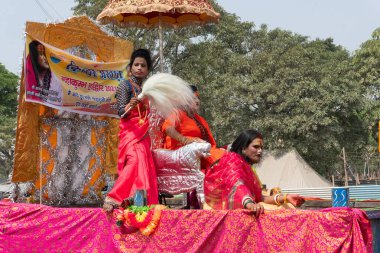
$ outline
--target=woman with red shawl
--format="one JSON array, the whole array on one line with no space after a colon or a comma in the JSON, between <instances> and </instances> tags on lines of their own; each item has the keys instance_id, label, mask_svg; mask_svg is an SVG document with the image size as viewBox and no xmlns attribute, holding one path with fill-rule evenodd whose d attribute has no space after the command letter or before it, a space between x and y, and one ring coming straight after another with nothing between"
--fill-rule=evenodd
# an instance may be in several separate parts
<instances>
[{"instance_id":1,"label":"woman with red shawl","mask_svg":"<svg viewBox=\"0 0 380 253\"><path fill-rule=\"evenodd\" d=\"M152 62L150 52L145 49L138 49L133 52L129 63L130 75L129 80L121 82L118 87L116 94L118 109L118 113L121 117L120 125L118 155L118 177L112 189L107 196L103 207L108 211L121 204L123 200L134 197L136 191L142 192L146 195L147 205L158 204L158 193L155 169L153 158L150 147L151 142L148 132L148 120L147 116L149 112L148 104L145 102L141 102L136 98L141 92L143 82L148 75L152 67Z\"/></svg>"},{"instance_id":2,"label":"woman with red shawl","mask_svg":"<svg viewBox=\"0 0 380 253\"><path fill-rule=\"evenodd\" d=\"M255 130L246 130L241 133L236 140L232 143L230 151L225 154L217 163L207 170L204 183L205 199L206 203L213 209L235 209L244 208L253 211L257 217L264 212L264 207L258 202L280 205L288 202L296 206L300 206L304 201L303 197L293 194L277 194L274 196L263 196L261 192L261 185L259 180L251 168L252 164L259 162L261 158L263 149L263 139L261 134Z\"/></svg>"}]
</instances>

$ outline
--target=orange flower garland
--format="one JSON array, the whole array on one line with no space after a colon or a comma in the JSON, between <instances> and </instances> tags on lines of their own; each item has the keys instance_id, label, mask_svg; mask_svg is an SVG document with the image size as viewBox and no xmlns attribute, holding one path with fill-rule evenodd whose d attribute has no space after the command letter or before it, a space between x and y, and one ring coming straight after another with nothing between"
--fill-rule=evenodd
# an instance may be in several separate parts
<instances>
[{"instance_id":1,"label":"orange flower garland","mask_svg":"<svg viewBox=\"0 0 380 253\"><path fill-rule=\"evenodd\" d=\"M154 209L152 209L147 212L138 213L134 213L127 209L124 212L124 214L125 220L127 224L137 228L143 228L147 226L151 222L153 217Z\"/></svg>"},{"instance_id":2,"label":"orange flower garland","mask_svg":"<svg viewBox=\"0 0 380 253\"><path fill-rule=\"evenodd\" d=\"M156 205L154 208L154 210L153 217L151 221L148 225L147 227L141 228L139 229L142 234L147 236L154 232L155 228L158 226L161 215L162 210L166 208L165 206L161 205Z\"/></svg>"},{"instance_id":3,"label":"orange flower garland","mask_svg":"<svg viewBox=\"0 0 380 253\"><path fill-rule=\"evenodd\" d=\"M139 207L133 206L126 209L118 208L120 209L115 209L113 215L116 220L116 224L119 226L123 225L126 226L132 226L139 229L142 234L148 236L153 233L156 227L158 226L161 215L162 210L166 208L165 206L161 205L156 205L153 207Z\"/></svg>"}]
</instances>

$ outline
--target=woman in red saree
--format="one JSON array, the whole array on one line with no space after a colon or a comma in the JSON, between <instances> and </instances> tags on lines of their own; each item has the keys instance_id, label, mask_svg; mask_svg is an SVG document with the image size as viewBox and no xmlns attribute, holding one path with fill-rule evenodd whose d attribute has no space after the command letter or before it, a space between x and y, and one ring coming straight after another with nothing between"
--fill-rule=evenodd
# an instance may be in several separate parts
<instances>
[{"instance_id":1,"label":"woman in red saree","mask_svg":"<svg viewBox=\"0 0 380 253\"><path fill-rule=\"evenodd\" d=\"M301 196L293 194L277 194L274 196L263 196L261 192L261 185L259 179L252 170L251 165L260 161L263 148L263 139L261 134L255 130L246 130L241 133L236 140L232 143L230 151L225 154L217 163L207 170L204 183L205 199L206 203L214 209L236 209L243 208L251 210L257 216L264 212L264 207L258 202L280 205L289 202L295 206L299 206L305 201Z\"/></svg>"},{"instance_id":2,"label":"woman in red saree","mask_svg":"<svg viewBox=\"0 0 380 253\"><path fill-rule=\"evenodd\" d=\"M142 190L146 195L147 205L158 204L158 192L157 188L155 168L150 146L151 141L148 132L148 120L147 116L149 112L148 104L145 102L140 102L137 98L138 94L141 93L142 84L152 67L152 62L149 51L144 49L138 49L133 52L131 57L129 66L131 74L129 80L121 82L117 90L116 95L118 107L118 112L121 117L120 125L118 155L118 177L112 189L106 198L104 206L106 210L121 204L123 200L134 196L137 190Z\"/></svg>"}]
</instances>

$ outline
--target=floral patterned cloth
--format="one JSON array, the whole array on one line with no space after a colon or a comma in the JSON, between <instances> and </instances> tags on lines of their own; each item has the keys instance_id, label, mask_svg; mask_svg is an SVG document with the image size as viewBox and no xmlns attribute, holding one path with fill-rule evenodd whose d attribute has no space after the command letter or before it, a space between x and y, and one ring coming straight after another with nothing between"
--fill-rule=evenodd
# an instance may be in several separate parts
<instances>
[{"instance_id":1,"label":"floral patterned cloth","mask_svg":"<svg viewBox=\"0 0 380 253\"><path fill-rule=\"evenodd\" d=\"M267 211L257 219L247 210L162 210L160 222L154 233L149 236L142 235L136 228L120 228L115 225L115 221L110 218L99 208L57 208L33 204L16 204L0 202L0 252L372 252L372 233L369 221L365 213L359 209L341 208L330 208L319 211L303 210L289 210Z\"/></svg>"}]
</instances>

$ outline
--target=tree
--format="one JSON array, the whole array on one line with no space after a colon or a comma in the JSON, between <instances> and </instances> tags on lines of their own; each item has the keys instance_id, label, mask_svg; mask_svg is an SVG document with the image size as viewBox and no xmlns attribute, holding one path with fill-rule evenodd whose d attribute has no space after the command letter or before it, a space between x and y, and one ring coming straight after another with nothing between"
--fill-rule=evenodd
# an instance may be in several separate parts
<instances>
[{"instance_id":1,"label":"tree","mask_svg":"<svg viewBox=\"0 0 380 253\"><path fill-rule=\"evenodd\" d=\"M270 31L264 26L254 31L252 23L241 23L234 15L224 14L214 40L193 45L186 49L194 54L187 53L175 66L192 65L192 73L197 73L193 77L188 73L188 79L196 80L200 79L206 94L202 99L208 119L216 132L219 140L223 143L230 143L239 131L249 128L258 128L264 133L266 145L270 150L296 148L318 171L324 174L339 165L339 152L348 143L351 148L355 142L362 146L363 139L359 133L363 128L357 112L361 105L361 91L357 83L353 81L349 53L338 46L334 46L332 39L308 41L306 37L277 29ZM344 137L351 136L350 140ZM227 19L225 25L223 18Z\"/></svg>"},{"instance_id":2,"label":"tree","mask_svg":"<svg viewBox=\"0 0 380 253\"><path fill-rule=\"evenodd\" d=\"M377 148L378 144L378 123L380 120L380 49L380 27L373 31L372 38L363 43L357 51L356 49L353 59L353 69L355 76L363 90L363 95L364 107L360 114L360 116L366 127L366 130L362 133L368 138L363 152L365 157L369 158L372 157L378 157L378 152ZM378 169L378 164L375 165Z\"/></svg>"},{"instance_id":3,"label":"tree","mask_svg":"<svg viewBox=\"0 0 380 253\"><path fill-rule=\"evenodd\" d=\"M17 104L17 96L18 76L10 72L0 63L0 130L0 177L6 177L10 172L12 167L14 155L14 150L15 130L16 126Z\"/></svg>"}]
</instances>

